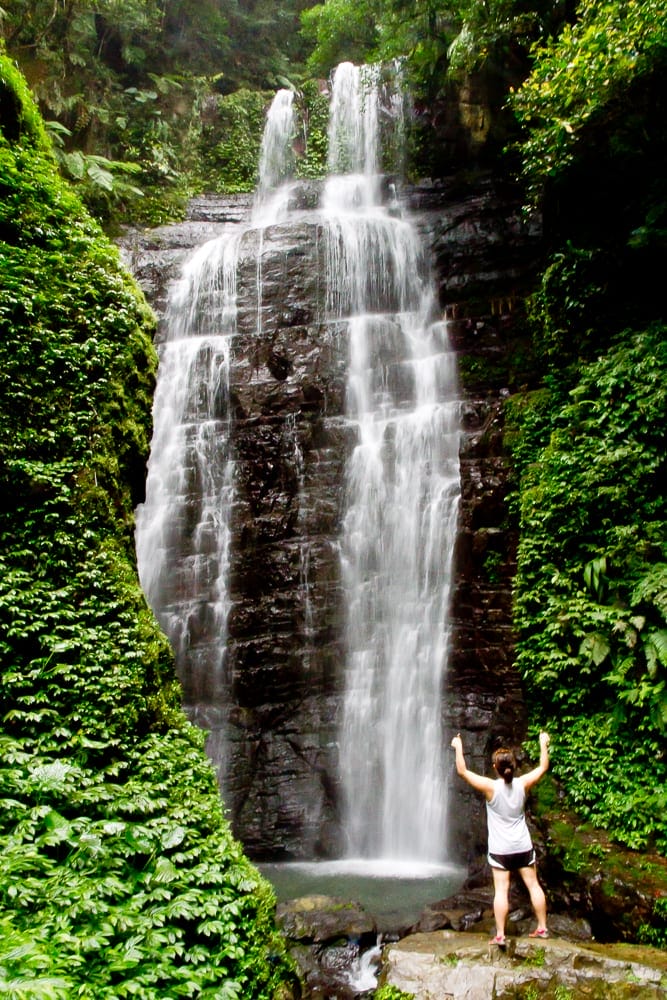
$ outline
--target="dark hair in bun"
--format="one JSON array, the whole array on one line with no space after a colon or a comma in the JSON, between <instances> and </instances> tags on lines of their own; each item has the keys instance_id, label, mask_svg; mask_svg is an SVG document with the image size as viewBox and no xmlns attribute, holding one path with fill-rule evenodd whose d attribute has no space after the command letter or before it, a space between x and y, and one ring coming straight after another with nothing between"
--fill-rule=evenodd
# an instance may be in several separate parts
<instances>
[{"instance_id":1,"label":"dark hair in bun","mask_svg":"<svg viewBox=\"0 0 667 1000\"><path fill-rule=\"evenodd\" d=\"M511 784L516 766L516 761L512 751L505 748L500 748L494 752L492 759L493 765L498 774L507 784Z\"/></svg>"}]
</instances>

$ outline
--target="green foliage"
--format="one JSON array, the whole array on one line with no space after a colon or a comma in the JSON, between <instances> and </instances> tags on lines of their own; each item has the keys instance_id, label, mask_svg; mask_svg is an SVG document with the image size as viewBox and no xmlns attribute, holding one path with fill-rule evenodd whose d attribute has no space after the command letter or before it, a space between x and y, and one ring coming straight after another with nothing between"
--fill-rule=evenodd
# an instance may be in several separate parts
<instances>
[{"instance_id":1,"label":"green foliage","mask_svg":"<svg viewBox=\"0 0 667 1000\"><path fill-rule=\"evenodd\" d=\"M608 335L606 330L600 327L600 315L603 308L610 265L608 254L588 248L584 249L569 244L552 257L542 277L540 285L531 302L530 313L533 324L535 349L548 364L560 368L576 362L582 357L592 357Z\"/></svg>"},{"instance_id":2,"label":"green foliage","mask_svg":"<svg viewBox=\"0 0 667 1000\"><path fill-rule=\"evenodd\" d=\"M25 89L19 86L0 135L0 475L0 847L4 863L0 891L0 993L19 998L200 997L269 1000L289 970L272 922L273 893L243 855L224 820L214 773L204 753L203 738L183 717L170 650L140 592L134 561L132 510L142 493L156 360L151 340L155 319L120 263L119 255L60 179ZM16 71L0 56L0 80L9 88Z\"/></svg>"},{"instance_id":3,"label":"green foliage","mask_svg":"<svg viewBox=\"0 0 667 1000\"><path fill-rule=\"evenodd\" d=\"M300 92L298 102L305 138L305 148L297 160L297 176L305 178L317 178L325 176L327 167L329 100L326 93L322 91L316 81L306 81Z\"/></svg>"},{"instance_id":4,"label":"green foliage","mask_svg":"<svg viewBox=\"0 0 667 1000\"><path fill-rule=\"evenodd\" d=\"M403 991L394 986L388 985L384 985L377 990L374 994L374 1000L414 1000L414 995Z\"/></svg>"},{"instance_id":5,"label":"green foliage","mask_svg":"<svg viewBox=\"0 0 667 1000\"><path fill-rule=\"evenodd\" d=\"M252 191L256 183L261 143L266 111L272 95L250 90L241 90L217 99L215 113L210 110L202 135L202 158L201 175L205 188L210 191L234 193Z\"/></svg>"},{"instance_id":6,"label":"green foliage","mask_svg":"<svg viewBox=\"0 0 667 1000\"><path fill-rule=\"evenodd\" d=\"M544 180L563 171L576 155L578 141L585 141L586 127L594 117L611 113L633 79L647 72L664 51L667 40L667 25L662 0L581 0L575 22L565 24L561 33L537 47L533 53L534 67L530 76L513 97L513 108L519 120L528 130L522 149L530 191L536 196Z\"/></svg>"},{"instance_id":7,"label":"green foliage","mask_svg":"<svg viewBox=\"0 0 667 1000\"><path fill-rule=\"evenodd\" d=\"M279 5L272 0L254 0L241 4L234 4L230 17L231 58L217 68L223 71L220 82L222 91L228 93L240 89L264 89L274 90L285 86L287 81L298 81L304 74L304 65L308 52L308 46L299 31L300 17L306 7L312 6L313 0L283 0Z\"/></svg>"},{"instance_id":8,"label":"green foliage","mask_svg":"<svg viewBox=\"0 0 667 1000\"><path fill-rule=\"evenodd\" d=\"M451 69L455 72L473 72L485 67L510 76L517 62L523 70L528 52L535 40L551 33L562 23L565 16L566 6L565 2L544 2L526 3L515 0L492 0L482 3L468 1L459 6L461 21L460 29L449 48L448 55Z\"/></svg>"},{"instance_id":9,"label":"green foliage","mask_svg":"<svg viewBox=\"0 0 667 1000\"><path fill-rule=\"evenodd\" d=\"M639 930L638 938L640 943L660 948L667 949L667 896L661 896L655 899L653 910L651 925L642 925Z\"/></svg>"},{"instance_id":10,"label":"green foliage","mask_svg":"<svg viewBox=\"0 0 667 1000\"><path fill-rule=\"evenodd\" d=\"M612 351L581 369L579 380L565 406L550 396L541 396L542 410L526 409L526 436L519 454L521 476L519 561L516 606L520 634L518 664L528 686L536 713L559 735L553 757L574 802L586 818L603 825L629 846L640 847L654 841L663 850L667 847L664 741L667 723L666 588L662 418L667 402L665 371L667 352L664 326L656 327L620 338Z\"/></svg>"},{"instance_id":11,"label":"green foliage","mask_svg":"<svg viewBox=\"0 0 667 1000\"><path fill-rule=\"evenodd\" d=\"M339 62L348 61L359 63L365 62L370 54L376 51L379 38L377 19L378 3L374 0L328 0L304 11L301 17L302 32L305 39L313 47L307 62L308 70L316 75L327 75Z\"/></svg>"},{"instance_id":12,"label":"green foliage","mask_svg":"<svg viewBox=\"0 0 667 1000\"><path fill-rule=\"evenodd\" d=\"M17 740L3 738L0 776L3 811L0 838L5 864L0 899L6 933L0 945L0 975L24 983L24 988L36 989L35 980L60 984L62 995L68 987L93 1000L140 995L148 1000L166 995L208 997L269 997L285 972L271 918L274 901L269 887L241 854L223 819L212 770L204 758L202 737L185 724L180 731L146 737L106 768L90 768L67 758L44 757L23 751Z\"/></svg>"},{"instance_id":13,"label":"green foliage","mask_svg":"<svg viewBox=\"0 0 667 1000\"><path fill-rule=\"evenodd\" d=\"M26 146L33 146L45 156L49 155L50 147L46 134L44 124L37 110L24 78L7 58L1 58L0 65L0 131L5 141L19 141ZM0 57L3 57L3 49L0 43Z\"/></svg>"}]
</instances>

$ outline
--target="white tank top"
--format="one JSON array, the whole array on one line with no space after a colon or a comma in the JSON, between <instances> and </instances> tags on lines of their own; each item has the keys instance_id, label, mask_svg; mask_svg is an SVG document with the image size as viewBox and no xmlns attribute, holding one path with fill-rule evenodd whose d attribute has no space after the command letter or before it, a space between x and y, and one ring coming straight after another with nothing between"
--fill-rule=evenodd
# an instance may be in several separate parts
<instances>
[{"instance_id":1,"label":"white tank top","mask_svg":"<svg viewBox=\"0 0 667 1000\"><path fill-rule=\"evenodd\" d=\"M488 830L488 851L493 854L504 855L528 851L532 848L532 840L526 823L524 809L526 795L521 778L515 778L509 785L502 778L494 781L494 789L492 799L486 803Z\"/></svg>"}]
</instances>

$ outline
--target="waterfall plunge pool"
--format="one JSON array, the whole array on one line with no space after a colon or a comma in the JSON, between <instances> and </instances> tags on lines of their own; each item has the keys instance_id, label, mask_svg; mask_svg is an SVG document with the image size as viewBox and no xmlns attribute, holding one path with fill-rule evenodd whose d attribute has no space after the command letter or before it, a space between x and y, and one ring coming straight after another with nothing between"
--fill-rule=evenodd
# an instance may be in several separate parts
<instances>
[{"instance_id":1,"label":"waterfall plunge pool","mask_svg":"<svg viewBox=\"0 0 667 1000\"><path fill-rule=\"evenodd\" d=\"M416 861L400 861L388 859L344 859L332 861L261 863L256 866L273 887L279 902L308 895L327 895L357 902L375 919L380 933L391 933L415 923L424 909L430 904L454 894L462 885L467 873L463 867L447 863L433 864Z\"/></svg>"}]
</instances>

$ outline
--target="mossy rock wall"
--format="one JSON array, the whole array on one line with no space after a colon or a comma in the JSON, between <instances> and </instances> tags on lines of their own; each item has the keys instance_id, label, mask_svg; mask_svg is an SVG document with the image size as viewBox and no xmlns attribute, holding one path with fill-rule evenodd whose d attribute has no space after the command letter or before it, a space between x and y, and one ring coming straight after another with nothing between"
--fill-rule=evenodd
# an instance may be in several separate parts
<instances>
[{"instance_id":1,"label":"mossy rock wall","mask_svg":"<svg viewBox=\"0 0 667 1000\"><path fill-rule=\"evenodd\" d=\"M154 317L108 241L59 178L41 122L22 78L7 59L0 56L0 539L0 848L4 859L0 897L0 990L19 988L30 997L151 998L170 996L269 998L289 974L273 924L274 896L230 835L202 737L184 718L170 650L140 592L134 559L132 509L141 496L150 429L150 410L156 364L152 344Z\"/></svg>"}]
</instances>

